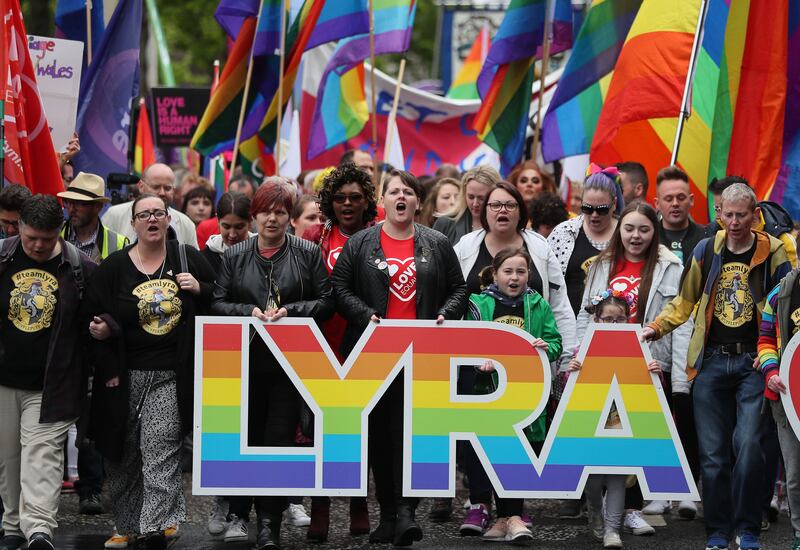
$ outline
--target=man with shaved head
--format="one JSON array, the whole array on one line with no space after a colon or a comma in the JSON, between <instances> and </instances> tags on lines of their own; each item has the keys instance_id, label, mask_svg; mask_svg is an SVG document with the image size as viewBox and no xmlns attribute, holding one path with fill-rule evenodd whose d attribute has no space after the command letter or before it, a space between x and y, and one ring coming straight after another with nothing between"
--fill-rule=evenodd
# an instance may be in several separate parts
<instances>
[{"instance_id":1,"label":"man with shaved head","mask_svg":"<svg viewBox=\"0 0 800 550\"><path fill-rule=\"evenodd\" d=\"M170 205L173 201L175 186L175 174L170 167L162 163L154 163L146 168L138 185L139 192L156 195L162 198ZM125 203L111 206L102 217L102 223L112 230L127 237L132 243L136 238L131 222L132 218L131 203ZM179 242L198 247L195 225L187 216L170 206L169 213L171 220L170 228Z\"/></svg>"}]
</instances>

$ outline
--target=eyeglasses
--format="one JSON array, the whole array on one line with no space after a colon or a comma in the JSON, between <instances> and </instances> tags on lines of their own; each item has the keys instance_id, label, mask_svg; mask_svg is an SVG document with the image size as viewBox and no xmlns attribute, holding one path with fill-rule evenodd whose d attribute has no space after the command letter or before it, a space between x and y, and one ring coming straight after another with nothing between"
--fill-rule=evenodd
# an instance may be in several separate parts
<instances>
[{"instance_id":1,"label":"eyeglasses","mask_svg":"<svg viewBox=\"0 0 800 550\"><path fill-rule=\"evenodd\" d=\"M608 323L621 324L626 323L630 320L624 316L615 317L609 316L599 318L602 323Z\"/></svg>"},{"instance_id":2,"label":"eyeglasses","mask_svg":"<svg viewBox=\"0 0 800 550\"><path fill-rule=\"evenodd\" d=\"M14 229L18 229L19 225L19 222L5 219L0 219L0 226L5 227L3 228L9 227Z\"/></svg>"},{"instance_id":3,"label":"eyeglasses","mask_svg":"<svg viewBox=\"0 0 800 550\"><path fill-rule=\"evenodd\" d=\"M503 209L509 212L512 212L517 210L519 206L517 202L513 201L503 202L496 201L498 202L493 202L487 203L487 207L494 212L499 212Z\"/></svg>"},{"instance_id":4,"label":"eyeglasses","mask_svg":"<svg viewBox=\"0 0 800 550\"><path fill-rule=\"evenodd\" d=\"M154 209L156 210L151 210L139 212L133 215L135 220L142 221L148 221L152 216L157 220L163 220L167 215L167 211L163 209Z\"/></svg>"},{"instance_id":5,"label":"eyeglasses","mask_svg":"<svg viewBox=\"0 0 800 550\"><path fill-rule=\"evenodd\" d=\"M338 204L343 204L349 200L352 204L359 203L364 199L364 195L360 193L351 193L347 194L343 193L338 193L333 195L333 201Z\"/></svg>"},{"instance_id":6,"label":"eyeglasses","mask_svg":"<svg viewBox=\"0 0 800 550\"><path fill-rule=\"evenodd\" d=\"M595 211L598 215L603 216L608 215L611 209L611 205L608 204L598 205L597 206L584 203L581 206L581 212L587 215L592 215Z\"/></svg>"}]
</instances>

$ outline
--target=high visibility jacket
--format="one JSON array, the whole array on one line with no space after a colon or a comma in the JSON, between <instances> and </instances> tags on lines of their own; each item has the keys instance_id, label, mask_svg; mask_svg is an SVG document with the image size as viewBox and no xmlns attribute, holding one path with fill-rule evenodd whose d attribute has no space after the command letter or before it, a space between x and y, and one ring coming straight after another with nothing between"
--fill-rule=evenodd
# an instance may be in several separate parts
<instances>
[{"instance_id":1,"label":"high visibility jacket","mask_svg":"<svg viewBox=\"0 0 800 550\"><path fill-rule=\"evenodd\" d=\"M93 253L89 256L97 263L99 263L110 254L125 247L129 244L128 238L107 228L98 221L99 225ZM73 237L73 231L68 221L62 229L61 236L68 241Z\"/></svg>"}]
</instances>

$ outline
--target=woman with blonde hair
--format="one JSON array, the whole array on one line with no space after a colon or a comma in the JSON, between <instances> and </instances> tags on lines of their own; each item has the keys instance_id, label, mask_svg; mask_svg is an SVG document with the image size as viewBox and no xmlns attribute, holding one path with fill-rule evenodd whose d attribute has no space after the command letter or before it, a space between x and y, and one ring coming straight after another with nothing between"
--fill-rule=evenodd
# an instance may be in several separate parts
<instances>
[{"instance_id":1,"label":"woman with blonde hair","mask_svg":"<svg viewBox=\"0 0 800 550\"><path fill-rule=\"evenodd\" d=\"M481 213L486 198L497 182L501 180L500 174L493 168L489 166L477 166L464 173L461 179L462 191L456 204L450 211L439 217L433 225L433 229L438 231L445 235L453 246L466 234L482 228Z\"/></svg>"}]
</instances>

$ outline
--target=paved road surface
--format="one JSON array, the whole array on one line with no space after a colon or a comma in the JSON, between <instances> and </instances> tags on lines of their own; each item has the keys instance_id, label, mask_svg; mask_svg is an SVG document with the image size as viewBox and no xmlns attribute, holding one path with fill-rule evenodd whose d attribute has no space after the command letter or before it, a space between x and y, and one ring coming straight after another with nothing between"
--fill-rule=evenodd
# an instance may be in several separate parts
<instances>
[{"instance_id":1,"label":"paved road surface","mask_svg":"<svg viewBox=\"0 0 800 550\"><path fill-rule=\"evenodd\" d=\"M544 550L579 549L601 549L602 545L592 539L585 519L565 520L556 518L557 505L552 501L526 501L526 506L534 520L532 548ZM111 529L112 521L109 514L91 517L77 514L77 495L62 495L59 521L60 525L56 535L56 549L100 550ZM670 515L657 522L662 524L653 537L622 536L626 549L703 549L705 540L702 520L686 521L678 519L677 515ZM390 548L389 545L370 545L365 537L351 537L348 532L349 520L346 499L333 499L331 536L327 544L312 544L305 539L306 529L284 525L282 532L282 547L288 550L310 548L319 550L342 549ZM255 537L254 524L250 525L251 543L226 544L220 539L209 536L205 528L211 497L193 497L188 497L189 521L180 528L181 535L172 550L188 549L205 550L250 550ZM503 548L505 545L488 545L477 538L463 538L458 535L458 527L465 511L456 505L455 519L449 523L434 524L425 520L431 501L423 499L419 512L425 536L422 542L413 546L419 549ZM788 518L783 516L761 537L764 550L789 549L792 541L792 533ZM370 509L374 527L377 523L377 504L370 498ZM468 495L460 488L455 504L459 504ZM186 491L190 494L189 476L185 475ZM306 499L307 510L311 503ZM105 501L107 510L110 504Z\"/></svg>"}]
</instances>

